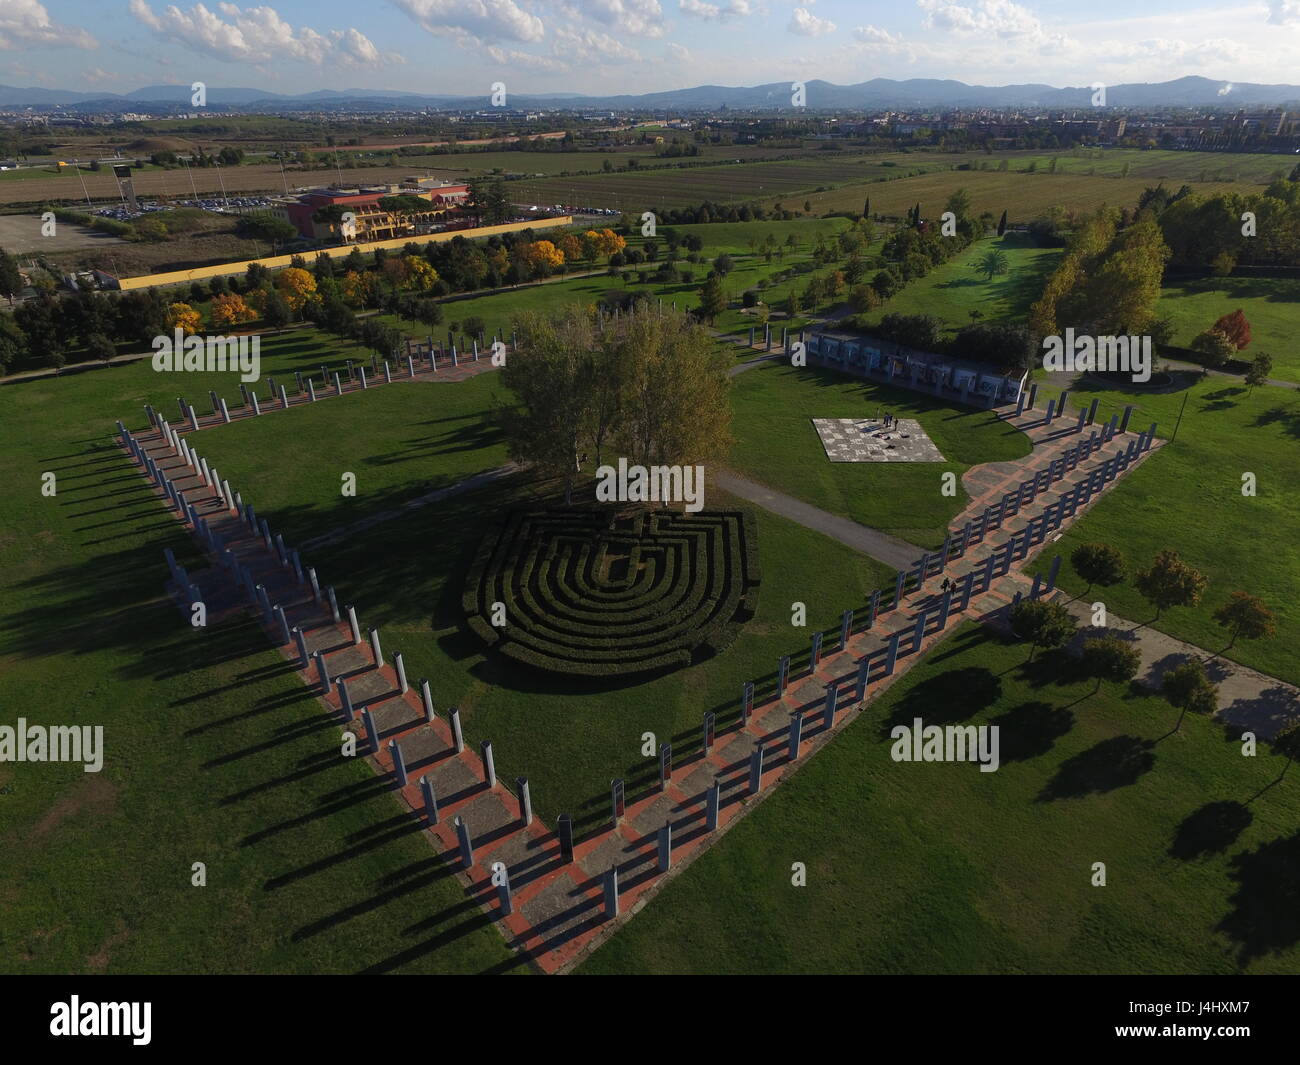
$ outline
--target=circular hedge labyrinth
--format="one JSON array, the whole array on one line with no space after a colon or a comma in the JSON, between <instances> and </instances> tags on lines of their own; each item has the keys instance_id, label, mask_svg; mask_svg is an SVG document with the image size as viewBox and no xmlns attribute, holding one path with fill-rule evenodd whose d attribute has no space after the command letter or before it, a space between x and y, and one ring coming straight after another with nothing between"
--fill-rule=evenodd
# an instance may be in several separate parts
<instances>
[{"instance_id":1,"label":"circular hedge labyrinth","mask_svg":"<svg viewBox=\"0 0 1300 1065\"><path fill-rule=\"evenodd\" d=\"M467 577L463 603L470 627L480 638L517 662L552 672L607 677L657 672L690 664L727 647L754 613L760 576L754 518L740 511L704 511L688 515L665 510L616 514L588 507L513 512L481 543ZM495 604L504 604L504 626L493 626Z\"/></svg>"}]
</instances>

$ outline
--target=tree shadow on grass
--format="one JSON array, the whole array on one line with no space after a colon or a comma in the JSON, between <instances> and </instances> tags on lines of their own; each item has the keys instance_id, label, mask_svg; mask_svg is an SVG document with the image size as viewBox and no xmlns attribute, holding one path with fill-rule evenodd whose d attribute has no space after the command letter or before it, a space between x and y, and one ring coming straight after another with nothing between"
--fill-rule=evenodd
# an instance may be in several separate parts
<instances>
[{"instance_id":1,"label":"tree shadow on grass","mask_svg":"<svg viewBox=\"0 0 1300 1065\"><path fill-rule=\"evenodd\" d=\"M1052 706L1040 701L1030 701L1019 705L992 719L990 723L1000 728L1000 762L1026 761L1049 752L1057 740L1068 733L1075 723L1074 715L1068 708Z\"/></svg>"},{"instance_id":2,"label":"tree shadow on grass","mask_svg":"<svg viewBox=\"0 0 1300 1065\"><path fill-rule=\"evenodd\" d=\"M1168 851L1172 857L1186 861L1226 851L1252 822L1253 816L1243 804L1232 799L1208 803L1190 814L1180 823Z\"/></svg>"},{"instance_id":3,"label":"tree shadow on grass","mask_svg":"<svg viewBox=\"0 0 1300 1065\"><path fill-rule=\"evenodd\" d=\"M887 738L893 729L899 725L910 727L914 719L919 718L927 725L945 725L967 720L996 703L1003 692L1001 682L989 669L981 667L968 667L945 672L916 684L898 701L889 717L881 726L881 736Z\"/></svg>"},{"instance_id":4,"label":"tree shadow on grass","mask_svg":"<svg viewBox=\"0 0 1300 1065\"><path fill-rule=\"evenodd\" d=\"M1063 762L1052 779L1045 785L1036 798L1037 803L1104 793L1134 784L1139 778L1153 768L1156 760L1153 741L1129 735L1121 735L1101 742Z\"/></svg>"},{"instance_id":5,"label":"tree shadow on grass","mask_svg":"<svg viewBox=\"0 0 1300 1065\"><path fill-rule=\"evenodd\" d=\"M1232 908L1215 928L1231 938L1238 948L1238 959L1242 966L1267 955L1280 953L1300 944L1300 831L1288 837L1275 839L1254 850L1235 855L1230 864L1230 876L1238 885L1230 900Z\"/></svg>"}]
</instances>

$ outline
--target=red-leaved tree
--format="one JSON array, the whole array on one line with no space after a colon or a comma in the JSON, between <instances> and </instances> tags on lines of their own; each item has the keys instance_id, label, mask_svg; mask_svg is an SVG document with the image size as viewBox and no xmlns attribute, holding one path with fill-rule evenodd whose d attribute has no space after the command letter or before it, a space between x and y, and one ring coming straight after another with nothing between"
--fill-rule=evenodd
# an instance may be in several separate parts
<instances>
[{"instance_id":1,"label":"red-leaved tree","mask_svg":"<svg viewBox=\"0 0 1300 1065\"><path fill-rule=\"evenodd\" d=\"M1223 316L1215 322L1213 329L1223 333L1229 338L1235 347L1239 351L1248 346L1252 339L1250 325L1242 310L1238 310Z\"/></svg>"}]
</instances>

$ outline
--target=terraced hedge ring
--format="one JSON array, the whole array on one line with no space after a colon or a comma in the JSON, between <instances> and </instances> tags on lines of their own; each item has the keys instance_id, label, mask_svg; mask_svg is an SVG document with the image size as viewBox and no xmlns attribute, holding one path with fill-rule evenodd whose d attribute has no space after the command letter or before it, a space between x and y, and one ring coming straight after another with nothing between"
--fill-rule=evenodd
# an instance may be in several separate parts
<instances>
[{"instance_id":1,"label":"terraced hedge ring","mask_svg":"<svg viewBox=\"0 0 1300 1065\"><path fill-rule=\"evenodd\" d=\"M534 668L566 674L611 677L657 672L686 665L726 648L755 612L760 575L754 519L741 511L704 511L690 515L667 510L622 512L584 507L511 512L481 543L467 577L463 603L471 630L511 659ZM505 626L492 625L495 604L504 604Z\"/></svg>"}]
</instances>

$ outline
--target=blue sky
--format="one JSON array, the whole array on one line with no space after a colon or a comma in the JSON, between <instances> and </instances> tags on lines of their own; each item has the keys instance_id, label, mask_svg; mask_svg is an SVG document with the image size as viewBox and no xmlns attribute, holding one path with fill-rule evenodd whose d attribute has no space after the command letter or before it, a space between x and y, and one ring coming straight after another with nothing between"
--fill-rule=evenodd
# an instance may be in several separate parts
<instances>
[{"instance_id":1,"label":"blue sky","mask_svg":"<svg viewBox=\"0 0 1300 1065\"><path fill-rule=\"evenodd\" d=\"M193 82L299 92L325 88L385 88L436 93L485 94L492 82L503 81L510 92L640 92L709 83L735 85L820 78L844 84L880 77L947 77L978 84L1041 82L1059 86L1165 80L1191 74L1232 81L1300 83L1300 0L1236 3L1199 0L1091 0L1088 4L1058 0L893 0L889 3L816 0L275 0L269 3L167 3L162 0L0 0L0 84L124 92L148 84Z\"/></svg>"}]
</instances>

